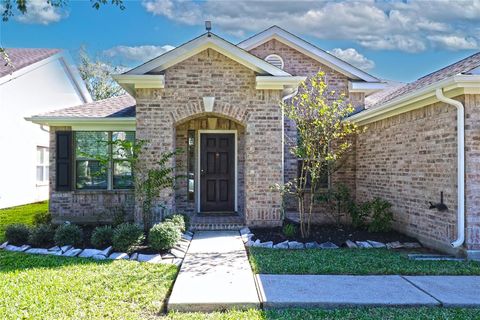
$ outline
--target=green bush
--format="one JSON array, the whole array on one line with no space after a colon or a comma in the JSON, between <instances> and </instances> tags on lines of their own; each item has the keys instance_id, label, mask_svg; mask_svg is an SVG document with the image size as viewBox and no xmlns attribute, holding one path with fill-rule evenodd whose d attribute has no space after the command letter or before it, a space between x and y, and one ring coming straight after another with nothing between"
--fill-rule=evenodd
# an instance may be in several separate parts
<instances>
[{"instance_id":1,"label":"green bush","mask_svg":"<svg viewBox=\"0 0 480 320\"><path fill-rule=\"evenodd\" d=\"M393 214L391 211L392 204L385 200L379 198L375 198L370 204L371 217L371 221L368 227L368 231L373 232L387 232L391 230L391 225L393 218Z\"/></svg>"},{"instance_id":2,"label":"green bush","mask_svg":"<svg viewBox=\"0 0 480 320\"><path fill-rule=\"evenodd\" d=\"M145 239L143 231L140 227L134 224L124 223L119 225L114 229L113 234L112 242L114 250L129 253L135 250L136 247L142 244Z\"/></svg>"},{"instance_id":3,"label":"green bush","mask_svg":"<svg viewBox=\"0 0 480 320\"><path fill-rule=\"evenodd\" d=\"M33 221L36 226L41 225L46 225L51 223L52 219L52 217L50 213L48 212L37 212L33 217Z\"/></svg>"},{"instance_id":4,"label":"green bush","mask_svg":"<svg viewBox=\"0 0 480 320\"><path fill-rule=\"evenodd\" d=\"M283 234L288 238L293 238L295 235L297 231L296 225L288 223L284 225L282 229Z\"/></svg>"},{"instance_id":5,"label":"green bush","mask_svg":"<svg viewBox=\"0 0 480 320\"><path fill-rule=\"evenodd\" d=\"M11 224L6 227L5 232L5 237L7 241L11 244L16 245L22 245L27 243L30 235L30 231L29 227L23 224Z\"/></svg>"},{"instance_id":6,"label":"green bush","mask_svg":"<svg viewBox=\"0 0 480 320\"><path fill-rule=\"evenodd\" d=\"M95 248L102 249L106 248L112 245L113 234L114 230L111 226L103 226L99 227L96 227L92 233L91 238L91 243Z\"/></svg>"},{"instance_id":7,"label":"green bush","mask_svg":"<svg viewBox=\"0 0 480 320\"><path fill-rule=\"evenodd\" d=\"M79 226L71 224L65 224L60 226L59 226L55 232L54 239L55 244L59 246L71 245L76 247L82 245L83 241L83 231Z\"/></svg>"},{"instance_id":8,"label":"green bush","mask_svg":"<svg viewBox=\"0 0 480 320\"><path fill-rule=\"evenodd\" d=\"M176 224L172 221L166 221L155 225L150 229L149 234L149 245L155 250L166 250L170 249L180 240L181 236L180 230Z\"/></svg>"},{"instance_id":9,"label":"green bush","mask_svg":"<svg viewBox=\"0 0 480 320\"><path fill-rule=\"evenodd\" d=\"M169 216L168 216L163 220L166 221L170 221L178 227L181 232L185 232L187 229L186 219L188 219L188 216L181 214L174 214Z\"/></svg>"},{"instance_id":10,"label":"green bush","mask_svg":"<svg viewBox=\"0 0 480 320\"><path fill-rule=\"evenodd\" d=\"M37 226L31 231L31 233L29 239L29 244L35 247L44 247L52 245L54 243L55 229L52 225L46 224L41 224Z\"/></svg>"}]
</instances>

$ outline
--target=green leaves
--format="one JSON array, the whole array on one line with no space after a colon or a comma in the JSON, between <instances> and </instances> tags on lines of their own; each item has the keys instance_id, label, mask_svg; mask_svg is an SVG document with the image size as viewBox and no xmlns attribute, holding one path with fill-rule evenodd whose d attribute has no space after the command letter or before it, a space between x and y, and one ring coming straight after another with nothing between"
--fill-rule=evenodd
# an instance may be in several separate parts
<instances>
[{"instance_id":1,"label":"green leaves","mask_svg":"<svg viewBox=\"0 0 480 320\"><path fill-rule=\"evenodd\" d=\"M282 194L292 194L298 199L302 236L308 236L310 221L314 203L315 203L321 177L325 176L329 177L343 165L344 159L353 146L352 142L359 129L354 123L349 122L347 118L354 110L353 106L349 103L347 95L343 92L339 92L333 88L329 87L327 74L319 72L301 84L297 95L288 100L281 105L286 117L293 121L297 129L297 140L295 145L291 147L291 153L299 159L302 159L304 164L297 180L293 183L287 182L281 190Z\"/></svg>"}]
</instances>

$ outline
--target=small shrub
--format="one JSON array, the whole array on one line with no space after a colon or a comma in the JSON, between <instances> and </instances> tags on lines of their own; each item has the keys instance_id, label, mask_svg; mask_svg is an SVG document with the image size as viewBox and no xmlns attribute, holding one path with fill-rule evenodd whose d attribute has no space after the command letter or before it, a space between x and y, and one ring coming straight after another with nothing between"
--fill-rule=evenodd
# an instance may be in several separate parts
<instances>
[{"instance_id":1,"label":"small shrub","mask_svg":"<svg viewBox=\"0 0 480 320\"><path fill-rule=\"evenodd\" d=\"M145 239L143 231L140 227L134 224L127 223L123 223L116 227L113 232L112 242L114 250L124 252L130 253L138 246L142 244Z\"/></svg>"},{"instance_id":2,"label":"small shrub","mask_svg":"<svg viewBox=\"0 0 480 320\"><path fill-rule=\"evenodd\" d=\"M11 224L6 227L5 233L5 237L7 241L11 244L16 245L22 245L27 243L30 235L30 228L23 224Z\"/></svg>"},{"instance_id":3,"label":"small shrub","mask_svg":"<svg viewBox=\"0 0 480 320\"><path fill-rule=\"evenodd\" d=\"M55 229L52 225L46 224L41 224L33 228L33 229L29 238L29 244L35 247L44 247L49 246L54 243Z\"/></svg>"},{"instance_id":4,"label":"small shrub","mask_svg":"<svg viewBox=\"0 0 480 320\"><path fill-rule=\"evenodd\" d=\"M102 249L106 248L112 245L113 231L114 231L112 227L110 226L102 226L100 227L96 227L92 233L91 238L91 243L95 248Z\"/></svg>"},{"instance_id":5,"label":"small shrub","mask_svg":"<svg viewBox=\"0 0 480 320\"><path fill-rule=\"evenodd\" d=\"M373 232L387 232L391 230L391 224L393 219L393 215L390 209L392 205L388 201L378 198L376 198L370 203L371 221L368 227L368 231Z\"/></svg>"},{"instance_id":6,"label":"small shrub","mask_svg":"<svg viewBox=\"0 0 480 320\"><path fill-rule=\"evenodd\" d=\"M33 217L33 221L36 226L43 225L47 225L51 223L52 219L52 217L50 213L48 212L37 212Z\"/></svg>"},{"instance_id":7,"label":"small shrub","mask_svg":"<svg viewBox=\"0 0 480 320\"><path fill-rule=\"evenodd\" d=\"M165 221L165 222L157 224L152 227L149 232L149 245L155 250L166 250L170 249L180 240L181 236L180 230L176 224L172 221Z\"/></svg>"},{"instance_id":8,"label":"small shrub","mask_svg":"<svg viewBox=\"0 0 480 320\"><path fill-rule=\"evenodd\" d=\"M83 241L83 231L79 226L71 224L65 224L60 226L59 226L55 232L54 239L55 244L59 246L71 245L76 247L82 245Z\"/></svg>"},{"instance_id":9,"label":"small shrub","mask_svg":"<svg viewBox=\"0 0 480 320\"><path fill-rule=\"evenodd\" d=\"M185 215L179 214L174 214L169 216L168 216L163 220L166 221L170 221L178 227L181 232L185 232L186 230Z\"/></svg>"},{"instance_id":10,"label":"small shrub","mask_svg":"<svg viewBox=\"0 0 480 320\"><path fill-rule=\"evenodd\" d=\"M283 234L288 238L293 238L295 235L297 231L296 225L287 223L287 224L284 225L282 229Z\"/></svg>"},{"instance_id":11,"label":"small shrub","mask_svg":"<svg viewBox=\"0 0 480 320\"><path fill-rule=\"evenodd\" d=\"M126 222L125 215L126 215L124 211L125 210L115 210L112 217L112 224L113 226L117 226L121 224Z\"/></svg>"}]
</instances>

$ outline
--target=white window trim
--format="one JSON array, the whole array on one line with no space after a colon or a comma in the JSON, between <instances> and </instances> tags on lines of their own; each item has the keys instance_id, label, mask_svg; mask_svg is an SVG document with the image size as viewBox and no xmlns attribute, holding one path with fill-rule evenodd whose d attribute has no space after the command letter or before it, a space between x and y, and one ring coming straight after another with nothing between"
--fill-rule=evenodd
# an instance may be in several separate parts
<instances>
[{"instance_id":1,"label":"white window trim","mask_svg":"<svg viewBox=\"0 0 480 320\"><path fill-rule=\"evenodd\" d=\"M43 163L36 162L35 171L38 167L42 166L42 174L43 180L38 180L36 176L36 186L45 186L49 184L49 173L47 176L45 173L45 169L48 168L48 172L50 170L49 159L49 151L50 153L49 147L38 145L40 146L36 146L36 151L37 153L40 148L42 150L43 156ZM35 172L36 175L36 171Z\"/></svg>"},{"instance_id":2,"label":"white window trim","mask_svg":"<svg viewBox=\"0 0 480 320\"><path fill-rule=\"evenodd\" d=\"M110 156L107 167L107 188L103 189L93 189L85 188L81 189L77 188L77 173L76 166L77 168L76 147L77 144L76 135L77 132L104 132L108 133L108 141L111 142L113 132L135 132L135 140L136 138L136 130L76 130L71 132L73 132L73 185L73 189L77 192L94 192L117 191L124 191L135 190L135 188L114 188L113 184L113 180L114 160L112 154L112 146L109 142L108 148L108 152Z\"/></svg>"},{"instance_id":3,"label":"white window trim","mask_svg":"<svg viewBox=\"0 0 480 320\"><path fill-rule=\"evenodd\" d=\"M207 133L210 134L234 134L234 189L234 211L238 213L238 137L237 130L198 130L197 141L197 165L195 187L196 191L197 213L201 212L201 207L200 182L201 176L200 172L201 160L201 134Z\"/></svg>"}]
</instances>

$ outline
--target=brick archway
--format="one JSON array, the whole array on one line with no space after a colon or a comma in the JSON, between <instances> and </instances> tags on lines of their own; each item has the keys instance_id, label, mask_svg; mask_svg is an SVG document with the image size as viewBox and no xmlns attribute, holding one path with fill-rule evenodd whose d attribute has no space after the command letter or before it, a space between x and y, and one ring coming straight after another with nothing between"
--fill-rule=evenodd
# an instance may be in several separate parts
<instances>
[{"instance_id":1,"label":"brick archway","mask_svg":"<svg viewBox=\"0 0 480 320\"><path fill-rule=\"evenodd\" d=\"M195 118L208 115L226 118L244 126L246 126L247 122L249 118L249 113L247 109L238 108L227 102L215 101L212 112L206 112L202 99L195 101L191 101L182 107L176 109L175 111L171 112L171 117L176 126Z\"/></svg>"}]
</instances>

